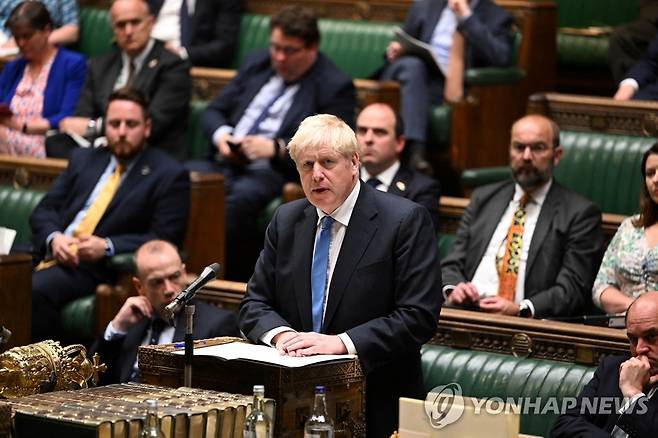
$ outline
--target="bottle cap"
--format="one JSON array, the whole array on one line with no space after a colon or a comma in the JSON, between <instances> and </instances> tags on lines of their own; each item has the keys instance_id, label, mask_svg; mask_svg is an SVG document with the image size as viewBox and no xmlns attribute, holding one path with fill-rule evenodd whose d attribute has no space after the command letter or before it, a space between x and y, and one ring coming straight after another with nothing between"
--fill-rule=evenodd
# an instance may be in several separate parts
<instances>
[{"instance_id":1,"label":"bottle cap","mask_svg":"<svg viewBox=\"0 0 658 438\"><path fill-rule=\"evenodd\" d=\"M255 392L264 393L264 385L254 385L253 387L253 391Z\"/></svg>"},{"instance_id":2,"label":"bottle cap","mask_svg":"<svg viewBox=\"0 0 658 438\"><path fill-rule=\"evenodd\" d=\"M323 394L327 391L326 390L325 386L321 385L316 385L315 388L315 393L318 394Z\"/></svg>"}]
</instances>

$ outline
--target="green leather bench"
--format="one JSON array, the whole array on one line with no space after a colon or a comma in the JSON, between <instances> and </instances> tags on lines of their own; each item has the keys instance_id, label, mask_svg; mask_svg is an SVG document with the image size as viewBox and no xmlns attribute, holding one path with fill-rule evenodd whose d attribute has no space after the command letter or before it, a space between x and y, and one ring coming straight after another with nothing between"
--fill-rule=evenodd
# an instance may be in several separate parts
<instances>
[{"instance_id":1,"label":"green leather bench","mask_svg":"<svg viewBox=\"0 0 658 438\"><path fill-rule=\"evenodd\" d=\"M620 215L630 215L639 211L639 192L643 182L640 170L642 155L658 138L658 121L655 116L658 111L658 104L651 102L618 102L608 98L551 93L537 93L529 98L528 112L542 114L553 119L561 128L560 142L564 150L560 164L554 170L556 180L598 204L603 212ZM472 188L510 177L509 167L467 169L462 175L464 185Z\"/></svg>"},{"instance_id":2,"label":"green leather bench","mask_svg":"<svg viewBox=\"0 0 658 438\"><path fill-rule=\"evenodd\" d=\"M31 229L28 220L31 213L44 195L44 191L29 189L15 188L8 185L0 185L0 226L7 227L17 231L13 246L24 244L29 244L31 239Z\"/></svg>"},{"instance_id":3,"label":"green leather bench","mask_svg":"<svg viewBox=\"0 0 658 438\"><path fill-rule=\"evenodd\" d=\"M562 72L582 72L581 82L570 84L572 88L581 85L585 88L568 90L584 94L589 94L588 76L585 72L591 73L589 79L595 76L597 80L606 80L605 85L614 86L609 69L608 49L609 45L607 32L587 34L587 28L594 27L609 28L637 19L637 0L556 0L558 11L557 53L558 69ZM605 92L610 90L592 88L591 93ZM558 74L559 79L565 80L565 74Z\"/></svg>"},{"instance_id":4,"label":"green leather bench","mask_svg":"<svg viewBox=\"0 0 658 438\"><path fill-rule=\"evenodd\" d=\"M541 396L543 407L550 397L555 397L559 407L564 397L574 397L579 394L582 388L593 376L594 368L586 366L544 359L521 358L509 355L480 351L457 349L445 346L427 344L422 347L421 354L422 369L426 391L431 391L434 387L452 382L458 383L462 389L462 395L473 397L497 397L504 400L509 397L516 400L527 396L532 400ZM529 413L522 413L520 420L520 433L547 437L557 415L550 413L535 413L533 408Z\"/></svg>"},{"instance_id":5,"label":"green leather bench","mask_svg":"<svg viewBox=\"0 0 658 438\"><path fill-rule=\"evenodd\" d=\"M640 166L643 153L655 142L657 138L626 136L588 132L565 131L561 133L561 144L564 151L559 165L555 168L554 175L558 182L595 202L603 212L624 215L630 215L639 212L639 194L642 181ZM472 188L511 177L509 167L493 167L492 168L470 169L463 172L462 177L465 185Z\"/></svg>"}]
</instances>

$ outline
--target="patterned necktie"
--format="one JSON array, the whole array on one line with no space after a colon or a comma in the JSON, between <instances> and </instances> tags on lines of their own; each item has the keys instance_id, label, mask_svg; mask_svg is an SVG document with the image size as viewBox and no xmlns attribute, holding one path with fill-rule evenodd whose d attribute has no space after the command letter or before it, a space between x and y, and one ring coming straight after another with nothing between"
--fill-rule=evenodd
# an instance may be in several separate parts
<instances>
[{"instance_id":1,"label":"patterned necktie","mask_svg":"<svg viewBox=\"0 0 658 438\"><path fill-rule=\"evenodd\" d=\"M524 227L526 218L526 206L530 199L527 193L524 193L519 202L519 205L513 215L512 221L507 233L505 251L502 262L499 267L499 279L498 296L510 301L514 301L522 249Z\"/></svg>"},{"instance_id":2,"label":"patterned necktie","mask_svg":"<svg viewBox=\"0 0 658 438\"><path fill-rule=\"evenodd\" d=\"M267 117L270 113L271 108L274 104L285 92L287 88L286 83L282 83L280 88L270 101L264 106L262 111L259 115L255 120L250 128L247 133L247 135L253 135L257 134L260 130L260 125Z\"/></svg>"},{"instance_id":3,"label":"patterned necktie","mask_svg":"<svg viewBox=\"0 0 658 438\"><path fill-rule=\"evenodd\" d=\"M374 177L372 177L366 181L366 184L375 189L381 184L381 181L378 179Z\"/></svg>"},{"instance_id":4,"label":"patterned necktie","mask_svg":"<svg viewBox=\"0 0 658 438\"><path fill-rule=\"evenodd\" d=\"M96 227L106 210L114 196L120 184L122 174L124 169L122 163L117 163L113 173L108 179L102 189L88 209L86 214L78 225L73 234L76 237L84 235L92 235Z\"/></svg>"},{"instance_id":5,"label":"patterned necktie","mask_svg":"<svg viewBox=\"0 0 658 438\"><path fill-rule=\"evenodd\" d=\"M320 226L321 230L316 239L311 270L312 311L313 327L314 332L320 333L322 324L325 297L325 293L327 286L327 278L329 262L329 252L331 237L331 230L334 220L331 216L326 216L321 219Z\"/></svg>"}]
</instances>

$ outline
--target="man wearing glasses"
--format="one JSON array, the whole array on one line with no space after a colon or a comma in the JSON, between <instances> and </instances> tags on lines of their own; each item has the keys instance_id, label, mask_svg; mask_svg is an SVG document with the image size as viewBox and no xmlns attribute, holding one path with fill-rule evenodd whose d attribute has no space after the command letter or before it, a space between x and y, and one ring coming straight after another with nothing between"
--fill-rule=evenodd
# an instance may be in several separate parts
<instances>
[{"instance_id":1,"label":"man wearing glasses","mask_svg":"<svg viewBox=\"0 0 658 438\"><path fill-rule=\"evenodd\" d=\"M562 186L553 179L553 168L559 164L562 152L559 142L559 129L551 119L537 115L529 115L515 122L511 130L510 165L513 179L485 186L474 191L469 205L464 212L451 253L442 261L443 289L448 305L476 308L485 312L539 318L583 314L604 249L600 209L593 203Z\"/></svg>"},{"instance_id":2,"label":"man wearing glasses","mask_svg":"<svg viewBox=\"0 0 658 438\"><path fill-rule=\"evenodd\" d=\"M209 160L190 162L189 167L194 170L224 173L227 184L226 214L227 258L227 279L246 281L250 277L262 243L262 234L257 232L257 217L271 200L280 195L284 182L298 180L297 172L287 153L286 145L303 119L317 113L328 113L339 117L353 127L356 102L355 91L351 78L337 68L318 48L320 36L316 18L311 10L301 7L288 7L270 19L270 50L259 50L248 56L236 76L209 105L203 116L202 127L205 135L212 143Z\"/></svg>"}]
</instances>

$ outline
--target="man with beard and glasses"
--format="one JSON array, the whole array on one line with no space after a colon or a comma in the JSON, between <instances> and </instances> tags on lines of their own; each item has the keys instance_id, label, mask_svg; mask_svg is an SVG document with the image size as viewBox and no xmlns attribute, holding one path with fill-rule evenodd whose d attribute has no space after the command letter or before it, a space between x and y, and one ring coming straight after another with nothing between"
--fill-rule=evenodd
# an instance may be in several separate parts
<instances>
[{"instance_id":1,"label":"man with beard and glasses","mask_svg":"<svg viewBox=\"0 0 658 438\"><path fill-rule=\"evenodd\" d=\"M448 305L476 308L486 312L539 318L582 314L590 298L592 284L603 254L603 239L600 210L592 202L565 188L553 179L553 168L558 165L562 152L559 142L559 129L554 122L543 116L529 115L515 122L511 130L510 161L513 180L488 185L475 190L462 218L453 247L442 263L443 289Z\"/></svg>"},{"instance_id":2,"label":"man with beard and glasses","mask_svg":"<svg viewBox=\"0 0 658 438\"><path fill-rule=\"evenodd\" d=\"M148 103L142 92L124 88L113 92L109 98L106 114L107 148L75 150L65 171L59 176L30 217L34 250L38 263L32 276L33 307L32 326L32 337L36 342L47 338L62 339L59 324L59 311L67 303L82 296L93 293L99 283L113 283L114 276L106 261L115 254L133 252L144 242L158 238L178 244L182 243L187 222L189 201L189 176L184 168L165 153L146 144L151 131L151 121L147 113Z\"/></svg>"}]
</instances>

